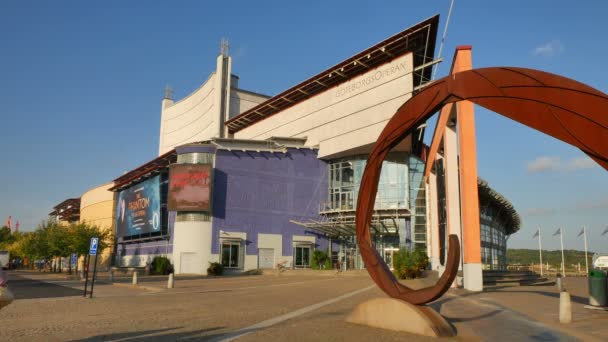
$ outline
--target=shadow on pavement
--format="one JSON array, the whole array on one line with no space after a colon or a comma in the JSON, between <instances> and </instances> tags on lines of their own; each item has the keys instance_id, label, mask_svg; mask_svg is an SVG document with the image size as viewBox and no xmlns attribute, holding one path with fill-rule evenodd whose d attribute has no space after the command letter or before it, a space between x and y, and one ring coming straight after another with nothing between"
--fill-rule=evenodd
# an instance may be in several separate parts
<instances>
[{"instance_id":1,"label":"shadow on pavement","mask_svg":"<svg viewBox=\"0 0 608 342\"><path fill-rule=\"evenodd\" d=\"M484 314L473 317L463 318L454 318L447 316L443 315L444 318L450 322L448 323L457 323L477 320L490 317L500 313L504 311L502 310L495 310Z\"/></svg>"},{"instance_id":2,"label":"shadow on pavement","mask_svg":"<svg viewBox=\"0 0 608 342\"><path fill-rule=\"evenodd\" d=\"M541 295L550 297L558 299L560 298L560 294L556 292L544 291L534 291L530 290L518 291L509 291L503 289L491 291L484 291L488 293L494 292L501 293L527 293ZM586 305L590 303L588 298L574 295L570 295L572 303L573 302Z\"/></svg>"},{"instance_id":3,"label":"shadow on pavement","mask_svg":"<svg viewBox=\"0 0 608 342\"><path fill-rule=\"evenodd\" d=\"M168 333L171 331L184 328L182 327L176 327L163 329L147 330L132 332L119 333L98 335L83 339L71 340L69 342L83 342L106 341L114 341L118 340L129 341L165 341L186 340L200 340L212 337L210 336L201 336L201 334L225 328L222 326L220 327L216 327L192 331L180 332L176 332ZM163 334L159 334L157 333L168 332ZM220 335L212 335L216 337Z\"/></svg>"},{"instance_id":4,"label":"shadow on pavement","mask_svg":"<svg viewBox=\"0 0 608 342\"><path fill-rule=\"evenodd\" d=\"M15 276L9 283L9 287L16 299L50 298L74 296L83 296L83 290L77 289L41 281L24 278L19 276Z\"/></svg>"}]
</instances>

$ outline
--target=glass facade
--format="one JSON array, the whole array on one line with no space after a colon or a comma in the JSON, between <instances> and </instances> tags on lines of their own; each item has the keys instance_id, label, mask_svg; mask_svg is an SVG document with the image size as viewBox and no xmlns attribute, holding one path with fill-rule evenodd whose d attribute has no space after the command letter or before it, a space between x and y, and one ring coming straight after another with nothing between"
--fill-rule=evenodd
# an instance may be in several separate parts
<instances>
[{"instance_id":1,"label":"glass facade","mask_svg":"<svg viewBox=\"0 0 608 342\"><path fill-rule=\"evenodd\" d=\"M329 163L328 182L328 191L329 197L327 202L322 210L326 211L337 210L354 210L355 208L362 176L365 168L367 156L355 156L345 159L335 160ZM399 152L389 154L383 164L376 199L375 209L390 209L409 208L408 183L408 154Z\"/></svg>"},{"instance_id":2,"label":"glass facade","mask_svg":"<svg viewBox=\"0 0 608 342\"><path fill-rule=\"evenodd\" d=\"M439 238L439 260L441 264L445 266L447 246L447 237L448 233L447 228L447 207L445 173L443 163L443 159L438 159L435 163L435 168L437 191L437 198Z\"/></svg>"},{"instance_id":3,"label":"glass facade","mask_svg":"<svg viewBox=\"0 0 608 342\"><path fill-rule=\"evenodd\" d=\"M388 154L382 166L374 208L378 214L372 223L372 232L374 244L381 255L385 255L386 250L391 250L402 247L409 248L426 248L427 238L426 215L426 201L425 186L423 178L424 162L404 152L393 152ZM328 165L328 201L321 206L321 212L327 215L354 212L358 197L358 193L366 163L367 155L360 155L330 161Z\"/></svg>"},{"instance_id":4,"label":"glass facade","mask_svg":"<svg viewBox=\"0 0 608 342\"><path fill-rule=\"evenodd\" d=\"M490 270L506 270L506 252L508 235L519 229L519 219L513 207L499 194L490 188L485 181L479 179L478 182L480 213L480 226L481 254L483 269ZM444 266L446 258L448 229L447 224L447 211L446 188L445 171L442 158L435 162L434 171L436 176L437 192L438 223L439 227L439 261Z\"/></svg>"},{"instance_id":5,"label":"glass facade","mask_svg":"<svg viewBox=\"0 0 608 342\"><path fill-rule=\"evenodd\" d=\"M411 224L413 228L413 237L410 238L415 248L426 249L427 243L427 230L426 207L426 185L424 181L424 173L425 163L420 159L410 156L409 159L409 164L410 206L412 214L411 219Z\"/></svg>"},{"instance_id":6,"label":"glass facade","mask_svg":"<svg viewBox=\"0 0 608 342\"><path fill-rule=\"evenodd\" d=\"M428 244L427 205L426 185L424 181L424 161L405 152L395 152L389 154L383 164L376 197L374 217L371 226L372 241L379 254L384 256L387 261L391 259L392 252L399 248L419 248L426 249ZM515 212L511 205L496 198L499 194L490 189L484 181L478 184L480 191L480 217L482 262L484 269L501 270L506 269L506 242L509 234L518 229L518 221L514 218ZM328 199L321 209L322 213L326 215L344 216L349 214L354 216L359 190L367 156L355 156L334 160L328 163ZM437 177L437 183L439 239L439 260L441 264L445 263L447 247L447 214L446 183L443 159L435 161L434 170ZM353 236L352 245L356 241Z\"/></svg>"},{"instance_id":7,"label":"glass facade","mask_svg":"<svg viewBox=\"0 0 608 342\"><path fill-rule=\"evenodd\" d=\"M480 204L480 215L481 237L481 252L483 268L490 270L506 270L506 241L508 236L505 232L507 231L506 222L503 221L499 215L501 210L492 206Z\"/></svg>"}]
</instances>

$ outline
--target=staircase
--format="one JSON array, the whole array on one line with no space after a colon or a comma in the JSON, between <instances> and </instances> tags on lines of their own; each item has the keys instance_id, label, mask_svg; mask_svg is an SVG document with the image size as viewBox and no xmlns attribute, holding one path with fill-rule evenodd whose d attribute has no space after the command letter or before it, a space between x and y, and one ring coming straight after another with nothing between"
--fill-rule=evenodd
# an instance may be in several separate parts
<instances>
[{"instance_id":1,"label":"staircase","mask_svg":"<svg viewBox=\"0 0 608 342\"><path fill-rule=\"evenodd\" d=\"M542 277L537 273L530 271L483 271L483 285L486 286L545 286L554 285L555 281L550 280L545 277Z\"/></svg>"}]
</instances>

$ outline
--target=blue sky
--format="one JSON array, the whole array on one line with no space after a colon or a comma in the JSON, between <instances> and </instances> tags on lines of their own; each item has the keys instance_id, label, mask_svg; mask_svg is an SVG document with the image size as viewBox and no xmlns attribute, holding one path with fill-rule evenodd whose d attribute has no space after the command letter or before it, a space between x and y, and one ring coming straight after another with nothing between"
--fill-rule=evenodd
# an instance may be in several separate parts
<instances>
[{"instance_id":1,"label":"blue sky","mask_svg":"<svg viewBox=\"0 0 608 342\"><path fill-rule=\"evenodd\" d=\"M178 100L197 88L214 68L222 36L230 40L234 74L239 75L241 88L273 95L395 33L437 13L441 14L438 44L443 31L450 1L316 1L294 2L279 1L235 2L164 1L87 3L79 1L4 1L0 2L0 117L2 124L0 187L0 217L3 222L8 215L20 221L22 230L32 230L60 202L113 179L157 156L161 98L164 85L171 84ZM477 107L479 175L511 201L522 216L523 228L509 240L510 247L536 248L537 240L531 238L537 226L543 227L543 247L559 249L559 237L549 236L560 225L565 227L564 248L583 249L582 239L577 237L580 225L587 224L591 250L608 250L608 235L599 236L608 222L608 173L590 162L573 147ZM608 93L607 74L605 66L608 1L455 1L437 77L446 76L455 46L473 45L473 67L510 65L540 69L570 77Z\"/></svg>"}]
</instances>

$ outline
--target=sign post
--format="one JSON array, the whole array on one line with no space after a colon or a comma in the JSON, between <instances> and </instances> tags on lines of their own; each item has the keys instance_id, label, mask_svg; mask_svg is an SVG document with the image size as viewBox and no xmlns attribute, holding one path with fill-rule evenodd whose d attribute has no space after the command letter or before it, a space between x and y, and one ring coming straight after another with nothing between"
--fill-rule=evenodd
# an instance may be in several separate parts
<instances>
[{"instance_id":1,"label":"sign post","mask_svg":"<svg viewBox=\"0 0 608 342\"><path fill-rule=\"evenodd\" d=\"M93 273L91 284L90 298L92 298L93 294L94 285L96 274L97 258L97 254L99 238L97 237L92 237L90 243L89 260L91 256L95 256L94 268ZM86 294L85 292L85 296L86 298Z\"/></svg>"},{"instance_id":2,"label":"sign post","mask_svg":"<svg viewBox=\"0 0 608 342\"><path fill-rule=\"evenodd\" d=\"M84 295L82 296L86 297L87 293L88 277L88 272L90 259L90 255L86 255L85 258L84 265L83 263L85 280Z\"/></svg>"}]
</instances>

